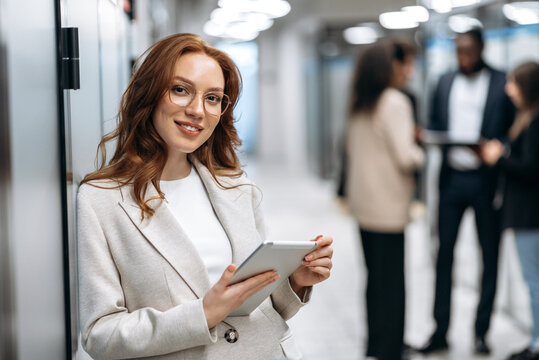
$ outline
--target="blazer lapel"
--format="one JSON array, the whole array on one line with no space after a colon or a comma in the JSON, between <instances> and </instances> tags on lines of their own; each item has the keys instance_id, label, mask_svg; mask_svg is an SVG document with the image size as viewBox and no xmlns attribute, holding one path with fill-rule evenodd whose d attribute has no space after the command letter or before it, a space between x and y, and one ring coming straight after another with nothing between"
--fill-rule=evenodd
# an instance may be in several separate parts
<instances>
[{"instance_id":1,"label":"blazer lapel","mask_svg":"<svg viewBox=\"0 0 539 360\"><path fill-rule=\"evenodd\" d=\"M250 192L247 188L251 184L232 189L223 189L217 184L208 169L193 156L188 157L194 165L199 175L205 186L211 203L217 216L227 235L231 244L232 250L232 260L234 264L239 265L259 244L262 240L257 231L253 231L254 226L249 226L252 221L252 208ZM231 185L226 178L220 178L225 186Z\"/></svg>"},{"instance_id":2,"label":"blazer lapel","mask_svg":"<svg viewBox=\"0 0 539 360\"><path fill-rule=\"evenodd\" d=\"M488 138L489 137L484 135L488 134L488 128L490 125L490 119L492 119L490 112L491 109L495 108L493 105L493 101L496 101L494 94L502 87L504 86L503 82L500 84L496 75L491 69L487 67L490 77L488 90L483 113L482 125L481 130L481 135L482 135Z\"/></svg>"},{"instance_id":3,"label":"blazer lapel","mask_svg":"<svg viewBox=\"0 0 539 360\"><path fill-rule=\"evenodd\" d=\"M210 288L209 280L205 266L196 249L185 233L172 213L167 206L165 201L158 199L150 201L150 205L155 211L154 215L148 218L147 216L141 221L141 212L130 191L126 195L124 190L123 201L119 203L134 224L146 238L170 264L184 280L198 298L202 298ZM150 184L146 193L147 198L159 197L154 185Z\"/></svg>"},{"instance_id":4,"label":"blazer lapel","mask_svg":"<svg viewBox=\"0 0 539 360\"><path fill-rule=\"evenodd\" d=\"M440 97L441 105L441 110L440 114L441 118L440 123L441 121L441 129L448 131L449 127L449 119L450 105L449 101L452 87L455 79L458 73L459 72L454 72L449 76L444 84L442 84L441 99Z\"/></svg>"}]
</instances>

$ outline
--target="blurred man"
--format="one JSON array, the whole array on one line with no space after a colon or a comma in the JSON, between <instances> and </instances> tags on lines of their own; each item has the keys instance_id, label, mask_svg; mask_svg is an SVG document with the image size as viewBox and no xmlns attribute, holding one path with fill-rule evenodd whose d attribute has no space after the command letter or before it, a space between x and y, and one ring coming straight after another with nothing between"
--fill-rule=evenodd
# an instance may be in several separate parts
<instances>
[{"instance_id":1,"label":"blurred man","mask_svg":"<svg viewBox=\"0 0 539 360\"><path fill-rule=\"evenodd\" d=\"M443 150L443 156L439 184L439 199L438 230L440 244L436 268L436 290L434 310L434 316L437 326L427 345L419 351L426 353L448 349L446 337L450 320L453 254L460 223L466 208L473 207L478 237L482 251L483 271L481 282L481 293L475 321L475 352L479 354L487 354L491 352L484 339L489 327L496 287L500 230L498 210L494 208L493 201L496 188L496 170L483 166L474 148L464 146L445 146ZM430 128L434 130L448 131L455 135L461 134L469 138L480 138L489 139L505 137L513 119L514 109L510 101L504 92L505 74L489 67L482 59L483 37L480 29L473 29L457 36L456 42L459 70L442 76L435 92L431 111Z\"/></svg>"}]
</instances>

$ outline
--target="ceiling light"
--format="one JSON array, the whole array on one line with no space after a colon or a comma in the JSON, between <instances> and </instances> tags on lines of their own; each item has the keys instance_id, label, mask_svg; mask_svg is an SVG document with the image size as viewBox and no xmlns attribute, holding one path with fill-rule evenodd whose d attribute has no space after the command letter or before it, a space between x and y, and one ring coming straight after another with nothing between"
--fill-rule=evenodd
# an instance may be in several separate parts
<instances>
[{"instance_id":1,"label":"ceiling light","mask_svg":"<svg viewBox=\"0 0 539 360\"><path fill-rule=\"evenodd\" d=\"M539 1L533 1L531 2L516 2L503 5L503 13L505 17L521 25L534 24L539 23Z\"/></svg>"},{"instance_id":2,"label":"ceiling light","mask_svg":"<svg viewBox=\"0 0 539 360\"><path fill-rule=\"evenodd\" d=\"M265 14L273 18L278 18L286 15L291 11L291 7L288 1L282 0L219 0L218 4L221 8L233 10L237 12L256 12Z\"/></svg>"},{"instance_id":3,"label":"ceiling light","mask_svg":"<svg viewBox=\"0 0 539 360\"><path fill-rule=\"evenodd\" d=\"M210 18L211 20L212 21L217 24L221 24L225 25L232 22L237 21L241 19L241 13L234 11L231 10L231 9L217 8L211 12Z\"/></svg>"},{"instance_id":4,"label":"ceiling light","mask_svg":"<svg viewBox=\"0 0 539 360\"><path fill-rule=\"evenodd\" d=\"M409 13L412 18L417 22L427 22L429 19L429 13L427 9L425 7L421 6L407 6L400 9L404 12Z\"/></svg>"},{"instance_id":5,"label":"ceiling light","mask_svg":"<svg viewBox=\"0 0 539 360\"><path fill-rule=\"evenodd\" d=\"M227 26L223 37L226 37L234 39L244 41L248 41L253 40L260 34L257 30L254 25L246 22L242 22L240 23L235 23Z\"/></svg>"},{"instance_id":6,"label":"ceiling light","mask_svg":"<svg viewBox=\"0 0 539 360\"><path fill-rule=\"evenodd\" d=\"M451 0L452 7L454 8L468 6L476 4L480 2L480 0Z\"/></svg>"},{"instance_id":7,"label":"ceiling light","mask_svg":"<svg viewBox=\"0 0 539 360\"><path fill-rule=\"evenodd\" d=\"M452 4L451 0L432 0L430 3L430 8L437 12L438 13L447 13L451 11L452 9Z\"/></svg>"},{"instance_id":8,"label":"ceiling light","mask_svg":"<svg viewBox=\"0 0 539 360\"><path fill-rule=\"evenodd\" d=\"M379 36L377 31L370 27L366 26L358 26L354 27L351 27L344 30L343 35L346 41L351 44L367 44L375 42Z\"/></svg>"},{"instance_id":9,"label":"ceiling light","mask_svg":"<svg viewBox=\"0 0 539 360\"><path fill-rule=\"evenodd\" d=\"M457 33L463 33L477 27L483 28L483 25L478 19L463 15L454 15L449 17L448 24L451 30Z\"/></svg>"},{"instance_id":10,"label":"ceiling light","mask_svg":"<svg viewBox=\"0 0 539 360\"><path fill-rule=\"evenodd\" d=\"M265 14L261 13L249 13L248 15L247 13L245 20L250 23L259 31L263 31L268 29L273 25L274 21L274 20L269 17Z\"/></svg>"},{"instance_id":11,"label":"ceiling light","mask_svg":"<svg viewBox=\"0 0 539 360\"><path fill-rule=\"evenodd\" d=\"M404 29L413 28L418 27L419 23L411 17L409 13L400 11L395 12L390 12L382 13L379 17L380 24L385 28L390 29Z\"/></svg>"},{"instance_id":12,"label":"ceiling light","mask_svg":"<svg viewBox=\"0 0 539 360\"><path fill-rule=\"evenodd\" d=\"M226 28L225 25L220 24L216 23L211 20L205 23L203 27L203 31L208 35L218 37L222 36L224 33Z\"/></svg>"}]
</instances>

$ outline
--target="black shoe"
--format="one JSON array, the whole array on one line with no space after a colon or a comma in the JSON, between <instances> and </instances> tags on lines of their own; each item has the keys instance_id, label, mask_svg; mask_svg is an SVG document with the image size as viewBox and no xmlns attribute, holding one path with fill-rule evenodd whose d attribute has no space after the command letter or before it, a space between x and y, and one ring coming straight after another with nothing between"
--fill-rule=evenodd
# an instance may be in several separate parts
<instances>
[{"instance_id":1,"label":"black shoe","mask_svg":"<svg viewBox=\"0 0 539 360\"><path fill-rule=\"evenodd\" d=\"M528 348L518 353L513 354L507 359L510 360L539 360L539 352L533 352Z\"/></svg>"},{"instance_id":2,"label":"black shoe","mask_svg":"<svg viewBox=\"0 0 539 360\"><path fill-rule=\"evenodd\" d=\"M446 350L448 349L448 344L445 338L445 337L432 336L431 338L425 347L418 349L417 351L423 354L429 354L435 352Z\"/></svg>"},{"instance_id":3,"label":"black shoe","mask_svg":"<svg viewBox=\"0 0 539 360\"><path fill-rule=\"evenodd\" d=\"M485 341L484 337L476 337L475 342L475 353L481 355L489 355L490 353L490 349L487 345Z\"/></svg>"}]
</instances>

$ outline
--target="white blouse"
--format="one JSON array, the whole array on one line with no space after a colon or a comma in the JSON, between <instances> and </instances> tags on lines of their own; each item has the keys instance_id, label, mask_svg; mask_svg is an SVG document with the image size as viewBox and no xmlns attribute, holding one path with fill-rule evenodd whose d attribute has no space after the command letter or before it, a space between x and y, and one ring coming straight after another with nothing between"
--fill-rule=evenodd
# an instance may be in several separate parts
<instances>
[{"instance_id":1,"label":"white blouse","mask_svg":"<svg viewBox=\"0 0 539 360\"><path fill-rule=\"evenodd\" d=\"M193 166L190 174L185 178L177 180L165 181L160 181L161 190L165 195L169 208L197 250L206 267L211 285L217 282L226 268L232 261L232 252L230 242L211 204L205 188L196 170Z\"/></svg>"}]
</instances>

